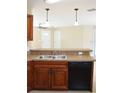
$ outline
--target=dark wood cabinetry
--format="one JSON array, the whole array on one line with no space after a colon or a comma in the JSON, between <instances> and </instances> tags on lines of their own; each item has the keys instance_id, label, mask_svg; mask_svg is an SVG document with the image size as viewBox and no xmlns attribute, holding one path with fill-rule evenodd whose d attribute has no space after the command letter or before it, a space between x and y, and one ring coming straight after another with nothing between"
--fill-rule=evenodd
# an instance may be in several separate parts
<instances>
[{"instance_id":1,"label":"dark wood cabinetry","mask_svg":"<svg viewBox=\"0 0 124 93\"><path fill-rule=\"evenodd\" d=\"M27 67L27 91L29 91L33 89L33 62L29 61L28 60Z\"/></svg>"},{"instance_id":2,"label":"dark wood cabinetry","mask_svg":"<svg viewBox=\"0 0 124 93\"><path fill-rule=\"evenodd\" d=\"M33 40L33 15L27 15L27 41L29 41Z\"/></svg>"},{"instance_id":3,"label":"dark wood cabinetry","mask_svg":"<svg viewBox=\"0 0 124 93\"><path fill-rule=\"evenodd\" d=\"M49 89L49 76L50 78L49 73L49 68L48 67L36 66L35 65L34 78L34 88L37 89Z\"/></svg>"},{"instance_id":4,"label":"dark wood cabinetry","mask_svg":"<svg viewBox=\"0 0 124 93\"><path fill-rule=\"evenodd\" d=\"M92 91L93 75L93 62L75 62L57 61L28 61L27 68L27 85L28 91L35 89L42 90L74 90L88 90Z\"/></svg>"},{"instance_id":5,"label":"dark wood cabinetry","mask_svg":"<svg viewBox=\"0 0 124 93\"><path fill-rule=\"evenodd\" d=\"M68 82L67 84L68 80L68 76L67 78L68 74L68 70L65 68L54 68L56 69L52 69L52 78L51 76L52 86L51 85L52 89L67 89Z\"/></svg>"},{"instance_id":6,"label":"dark wood cabinetry","mask_svg":"<svg viewBox=\"0 0 124 93\"><path fill-rule=\"evenodd\" d=\"M34 88L37 89L67 89L68 87L68 69L67 62L44 62L46 63L42 62L35 62L34 69Z\"/></svg>"}]
</instances>

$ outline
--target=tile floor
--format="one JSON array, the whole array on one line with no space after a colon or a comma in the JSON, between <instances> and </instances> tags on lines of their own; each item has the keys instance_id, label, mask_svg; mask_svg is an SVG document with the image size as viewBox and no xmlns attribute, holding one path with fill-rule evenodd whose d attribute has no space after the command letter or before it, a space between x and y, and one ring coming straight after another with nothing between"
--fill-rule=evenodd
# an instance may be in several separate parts
<instances>
[{"instance_id":1,"label":"tile floor","mask_svg":"<svg viewBox=\"0 0 124 93\"><path fill-rule=\"evenodd\" d=\"M97 93L95 92L83 91L37 91L33 90L33 91L28 92L31 93Z\"/></svg>"}]
</instances>

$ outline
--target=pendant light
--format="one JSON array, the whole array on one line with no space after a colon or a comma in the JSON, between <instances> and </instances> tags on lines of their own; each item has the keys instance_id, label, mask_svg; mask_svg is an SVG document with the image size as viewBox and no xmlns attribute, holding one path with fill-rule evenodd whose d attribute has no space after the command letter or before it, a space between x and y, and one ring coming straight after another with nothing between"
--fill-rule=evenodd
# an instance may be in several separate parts
<instances>
[{"instance_id":1,"label":"pendant light","mask_svg":"<svg viewBox=\"0 0 124 93\"><path fill-rule=\"evenodd\" d=\"M48 11L51 9L47 8L45 9L46 11L46 19L45 26L48 27L50 26L48 18Z\"/></svg>"},{"instance_id":2,"label":"pendant light","mask_svg":"<svg viewBox=\"0 0 124 93\"><path fill-rule=\"evenodd\" d=\"M79 25L77 17L77 11L80 9L76 8L74 9L75 11L75 19L76 17L74 25L77 26Z\"/></svg>"}]
</instances>

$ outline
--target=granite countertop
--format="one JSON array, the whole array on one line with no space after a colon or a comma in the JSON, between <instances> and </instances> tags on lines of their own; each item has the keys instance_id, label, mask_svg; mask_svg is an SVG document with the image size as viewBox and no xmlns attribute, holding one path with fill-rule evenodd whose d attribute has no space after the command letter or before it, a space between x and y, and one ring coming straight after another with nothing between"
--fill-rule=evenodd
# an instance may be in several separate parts
<instances>
[{"instance_id":1,"label":"granite countertop","mask_svg":"<svg viewBox=\"0 0 124 93\"><path fill-rule=\"evenodd\" d=\"M42 49L44 48L40 49L31 49L31 51L85 51L83 52L87 51L85 52L89 51L87 52L92 52L92 50L88 48L82 49L83 48L70 49L65 48L57 49L58 48L50 49L52 48L48 49Z\"/></svg>"},{"instance_id":2,"label":"granite countertop","mask_svg":"<svg viewBox=\"0 0 124 93\"><path fill-rule=\"evenodd\" d=\"M92 57L87 55L78 55L80 56L72 55L67 55L67 59L64 59L64 61L78 61L78 62L85 61L90 62L91 61L95 61L95 58ZM28 54L27 56L27 60L30 61L63 61L63 60L50 59L52 60L45 59L47 60L43 59L36 59L36 57L40 56L38 55L34 55Z\"/></svg>"}]
</instances>

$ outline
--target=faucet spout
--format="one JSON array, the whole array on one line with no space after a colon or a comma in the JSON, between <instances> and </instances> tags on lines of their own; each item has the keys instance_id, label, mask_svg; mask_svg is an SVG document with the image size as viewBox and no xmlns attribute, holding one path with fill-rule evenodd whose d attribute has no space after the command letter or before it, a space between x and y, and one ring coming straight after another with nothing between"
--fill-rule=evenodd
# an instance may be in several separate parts
<instances>
[{"instance_id":1,"label":"faucet spout","mask_svg":"<svg viewBox=\"0 0 124 93\"><path fill-rule=\"evenodd\" d=\"M56 55L56 51L54 50L52 53L52 55Z\"/></svg>"}]
</instances>

